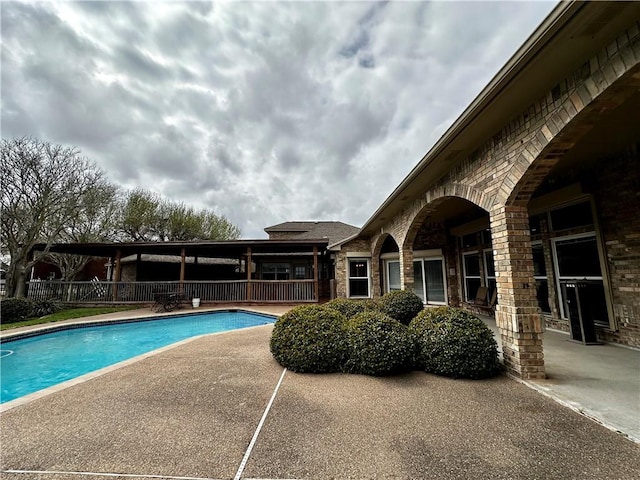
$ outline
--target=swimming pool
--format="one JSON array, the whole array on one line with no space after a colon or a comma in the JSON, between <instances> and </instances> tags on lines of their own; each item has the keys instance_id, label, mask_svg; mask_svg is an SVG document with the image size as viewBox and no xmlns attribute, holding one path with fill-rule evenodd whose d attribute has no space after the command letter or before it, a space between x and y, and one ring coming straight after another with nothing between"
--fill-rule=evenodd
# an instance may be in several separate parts
<instances>
[{"instance_id":1,"label":"swimming pool","mask_svg":"<svg viewBox=\"0 0 640 480\"><path fill-rule=\"evenodd\" d=\"M269 316L239 311L226 311L122 322L70 328L14 340L4 340L0 345L0 403L4 403L131 358L195 336L273 323L276 319Z\"/></svg>"}]
</instances>

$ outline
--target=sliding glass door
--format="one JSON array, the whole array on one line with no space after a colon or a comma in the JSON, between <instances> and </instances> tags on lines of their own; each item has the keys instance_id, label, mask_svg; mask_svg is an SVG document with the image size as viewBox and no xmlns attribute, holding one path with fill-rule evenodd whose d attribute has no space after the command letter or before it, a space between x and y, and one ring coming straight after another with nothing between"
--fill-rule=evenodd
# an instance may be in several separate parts
<instances>
[{"instance_id":1,"label":"sliding glass door","mask_svg":"<svg viewBox=\"0 0 640 480\"><path fill-rule=\"evenodd\" d=\"M446 291L446 285L444 273L444 260L442 256L414 259L414 273L413 292L426 304L446 304L447 300ZM400 290L400 265L399 261L394 259L386 261L386 291Z\"/></svg>"}]
</instances>

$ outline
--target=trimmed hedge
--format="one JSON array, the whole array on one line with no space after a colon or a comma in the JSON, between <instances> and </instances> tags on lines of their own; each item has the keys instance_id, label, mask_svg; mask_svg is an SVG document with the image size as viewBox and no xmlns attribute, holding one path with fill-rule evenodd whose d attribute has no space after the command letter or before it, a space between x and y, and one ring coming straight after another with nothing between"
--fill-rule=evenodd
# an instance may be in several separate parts
<instances>
[{"instance_id":1,"label":"trimmed hedge","mask_svg":"<svg viewBox=\"0 0 640 480\"><path fill-rule=\"evenodd\" d=\"M349 357L346 363L346 371L353 373L379 376L411 370L412 366L414 344L406 326L381 312L365 311L355 316L347 322L347 338L349 349Z\"/></svg>"},{"instance_id":2,"label":"trimmed hedge","mask_svg":"<svg viewBox=\"0 0 640 480\"><path fill-rule=\"evenodd\" d=\"M325 308L330 308L338 311L348 319L356 315L365 311L376 310L379 308L376 302L371 299L359 300L339 297L341 298L336 298L324 304Z\"/></svg>"},{"instance_id":3,"label":"trimmed hedge","mask_svg":"<svg viewBox=\"0 0 640 480\"><path fill-rule=\"evenodd\" d=\"M378 300L379 309L387 315L406 325L408 325L415 316L424 309L422 300L413 292L406 290L399 290L386 293Z\"/></svg>"},{"instance_id":4,"label":"trimmed hedge","mask_svg":"<svg viewBox=\"0 0 640 480\"><path fill-rule=\"evenodd\" d=\"M280 317L275 323L270 342L271 352L276 360L283 366L295 372L319 373L324 372L341 372L347 356L347 346L345 332L345 317L336 310L317 305L297 306Z\"/></svg>"},{"instance_id":5,"label":"trimmed hedge","mask_svg":"<svg viewBox=\"0 0 640 480\"><path fill-rule=\"evenodd\" d=\"M36 317L40 317L54 313L60 309L55 302L46 300L34 301L24 298L16 298L12 297L0 301L0 317L3 324L13 323Z\"/></svg>"},{"instance_id":6,"label":"trimmed hedge","mask_svg":"<svg viewBox=\"0 0 640 480\"><path fill-rule=\"evenodd\" d=\"M416 345L416 366L430 373L457 378L470 378L475 379L492 377L499 372L499 366L496 341L493 337L493 332L477 317L465 311L450 307L441 307L422 311L409 325L409 331Z\"/></svg>"}]
</instances>

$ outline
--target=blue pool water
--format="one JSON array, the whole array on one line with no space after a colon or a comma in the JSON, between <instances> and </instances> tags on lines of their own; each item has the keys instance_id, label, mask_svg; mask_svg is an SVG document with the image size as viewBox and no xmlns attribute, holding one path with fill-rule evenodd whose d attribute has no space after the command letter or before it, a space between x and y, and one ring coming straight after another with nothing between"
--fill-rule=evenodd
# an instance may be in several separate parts
<instances>
[{"instance_id":1,"label":"blue pool water","mask_svg":"<svg viewBox=\"0 0 640 480\"><path fill-rule=\"evenodd\" d=\"M16 340L2 342L0 346L0 404L9 401L133 357L177 342L194 336L272 323L275 319L268 316L243 312L216 312L205 314L198 314L159 319L68 329Z\"/></svg>"}]
</instances>

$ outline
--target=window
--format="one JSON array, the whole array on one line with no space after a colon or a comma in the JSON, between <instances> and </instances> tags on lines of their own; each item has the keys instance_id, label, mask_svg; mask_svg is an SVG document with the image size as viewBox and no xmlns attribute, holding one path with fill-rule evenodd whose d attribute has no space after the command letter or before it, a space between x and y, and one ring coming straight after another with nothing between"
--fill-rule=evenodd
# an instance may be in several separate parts
<instances>
[{"instance_id":1,"label":"window","mask_svg":"<svg viewBox=\"0 0 640 480\"><path fill-rule=\"evenodd\" d=\"M433 304L442 305L447 303L444 264L444 260L439 250L434 252L426 251L420 251L414 252L414 255L429 255L429 257L423 258L415 258L413 264L413 280L412 291L426 304ZM386 265L385 288L387 292L401 289L400 272L400 262L395 259L391 260L386 260Z\"/></svg>"},{"instance_id":2,"label":"window","mask_svg":"<svg viewBox=\"0 0 640 480\"><path fill-rule=\"evenodd\" d=\"M534 269L534 276L536 284L536 292L538 305L543 313L551 314L551 308L549 302L548 280L546 270L544 252L542 243L534 243L532 246L532 250Z\"/></svg>"},{"instance_id":3,"label":"window","mask_svg":"<svg viewBox=\"0 0 640 480\"><path fill-rule=\"evenodd\" d=\"M555 243L558 266L558 271L560 278L577 278L596 277L601 278L601 272L597 247L595 236L590 236L563 240L557 240Z\"/></svg>"},{"instance_id":4,"label":"window","mask_svg":"<svg viewBox=\"0 0 640 480\"><path fill-rule=\"evenodd\" d=\"M290 280L290 265L285 263L265 263L262 268L262 280Z\"/></svg>"},{"instance_id":5,"label":"window","mask_svg":"<svg viewBox=\"0 0 640 480\"><path fill-rule=\"evenodd\" d=\"M414 276L413 291L425 304L446 304L446 291L444 275L444 261L442 257L428 258L414 260Z\"/></svg>"},{"instance_id":6,"label":"window","mask_svg":"<svg viewBox=\"0 0 640 480\"><path fill-rule=\"evenodd\" d=\"M473 302L479 287L481 286L481 280L479 260L480 260L478 253L467 253L463 255L463 269L465 293L465 299L469 302Z\"/></svg>"},{"instance_id":7,"label":"window","mask_svg":"<svg viewBox=\"0 0 640 480\"><path fill-rule=\"evenodd\" d=\"M294 269L294 278L297 279L305 279L307 278L306 274L307 270L306 266L302 265L296 265Z\"/></svg>"},{"instance_id":8,"label":"window","mask_svg":"<svg viewBox=\"0 0 640 480\"><path fill-rule=\"evenodd\" d=\"M420 263L423 263L425 275L425 280L427 295L426 294L427 303L433 303L442 304L446 303L444 272L444 264L443 259L439 258L437 259L425 259Z\"/></svg>"},{"instance_id":9,"label":"window","mask_svg":"<svg viewBox=\"0 0 640 480\"><path fill-rule=\"evenodd\" d=\"M590 311L589 313L595 322L606 325L609 323L606 302L606 298L600 264L600 260L596 238L594 234L588 234L571 237L561 237L554 240L554 250L557 274L559 286L567 282L573 282L580 281L585 291L580 295L589 300ZM560 304L563 317L567 318L569 314L566 304L565 292L562 288L558 288L561 298Z\"/></svg>"},{"instance_id":10,"label":"window","mask_svg":"<svg viewBox=\"0 0 640 480\"><path fill-rule=\"evenodd\" d=\"M416 260L413 262L414 268L414 277L413 292L426 304L425 288L424 279L423 264L423 260Z\"/></svg>"},{"instance_id":11,"label":"window","mask_svg":"<svg viewBox=\"0 0 640 480\"><path fill-rule=\"evenodd\" d=\"M487 291L487 304L489 304L491 299L493 295L496 290L496 277L493 253L494 252L490 249L484 251L484 259L485 275Z\"/></svg>"},{"instance_id":12,"label":"window","mask_svg":"<svg viewBox=\"0 0 640 480\"><path fill-rule=\"evenodd\" d=\"M477 233L473 233L471 234L463 235L461 238L461 243L463 248L467 248L477 246L478 242L478 237Z\"/></svg>"},{"instance_id":13,"label":"window","mask_svg":"<svg viewBox=\"0 0 640 480\"><path fill-rule=\"evenodd\" d=\"M369 297L369 261L365 259L349 259L348 273L349 277L348 281L349 291L348 293L349 297Z\"/></svg>"},{"instance_id":14,"label":"window","mask_svg":"<svg viewBox=\"0 0 640 480\"><path fill-rule=\"evenodd\" d=\"M593 225L593 218L590 201L584 202L550 211L551 226L553 231L557 231Z\"/></svg>"},{"instance_id":15,"label":"window","mask_svg":"<svg viewBox=\"0 0 640 480\"><path fill-rule=\"evenodd\" d=\"M387 278L388 280L387 291L401 290L400 265L399 261L387 261Z\"/></svg>"}]
</instances>

